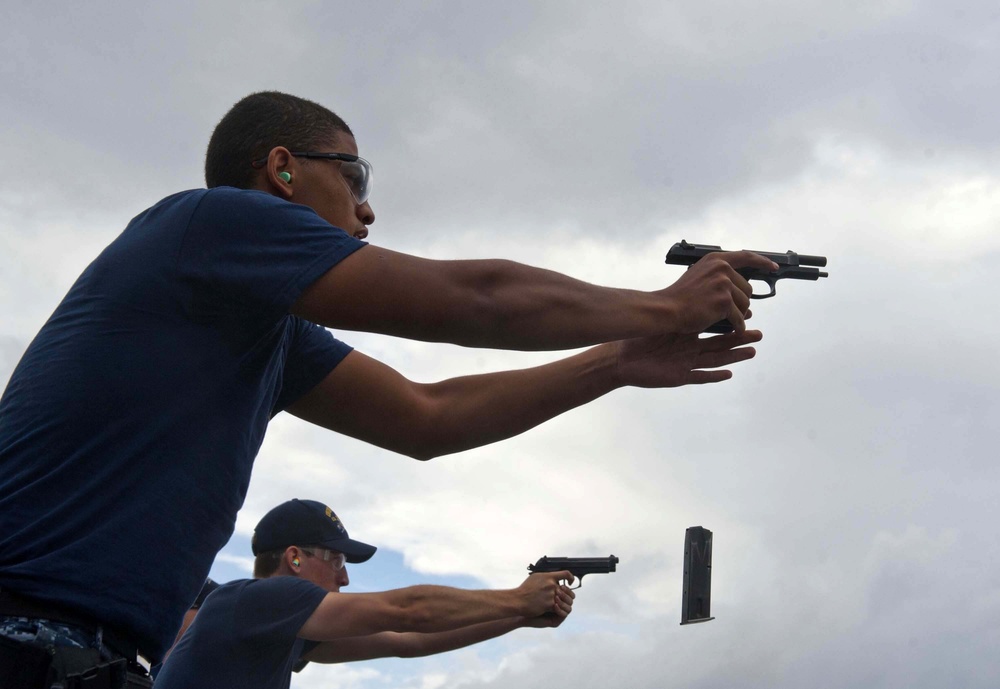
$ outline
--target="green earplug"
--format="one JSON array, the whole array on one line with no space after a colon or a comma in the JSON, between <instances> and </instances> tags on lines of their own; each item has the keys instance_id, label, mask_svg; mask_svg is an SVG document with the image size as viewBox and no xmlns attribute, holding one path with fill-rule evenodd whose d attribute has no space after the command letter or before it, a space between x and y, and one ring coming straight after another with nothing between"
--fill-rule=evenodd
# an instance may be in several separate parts
<instances>
[{"instance_id":1,"label":"green earplug","mask_svg":"<svg viewBox=\"0 0 1000 689\"><path fill-rule=\"evenodd\" d=\"M278 174L278 177L287 183L290 183L292 178L291 174L288 172L282 172Z\"/></svg>"}]
</instances>

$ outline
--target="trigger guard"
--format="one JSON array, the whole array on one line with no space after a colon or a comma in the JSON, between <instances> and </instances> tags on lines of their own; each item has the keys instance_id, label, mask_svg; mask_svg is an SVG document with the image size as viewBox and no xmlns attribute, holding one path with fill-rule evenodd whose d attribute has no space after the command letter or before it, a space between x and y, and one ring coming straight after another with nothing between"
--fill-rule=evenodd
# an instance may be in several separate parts
<instances>
[{"instance_id":1,"label":"trigger guard","mask_svg":"<svg viewBox=\"0 0 1000 689\"><path fill-rule=\"evenodd\" d=\"M764 282L768 285L770 289L769 293L765 294L760 294L752 293L750 296L751 299L763 299L770 298L776 296L776 280L772 281L767 280L763 280L759 278L750 282Z\"/></svg>"}]
</instances>

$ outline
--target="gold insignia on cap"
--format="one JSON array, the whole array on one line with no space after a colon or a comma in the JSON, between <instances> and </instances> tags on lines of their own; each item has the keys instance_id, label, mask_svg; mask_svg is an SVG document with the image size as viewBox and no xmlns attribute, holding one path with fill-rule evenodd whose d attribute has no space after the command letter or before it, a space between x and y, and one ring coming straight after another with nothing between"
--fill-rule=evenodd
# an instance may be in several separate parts
<instances>
[{"instance_id":1,"label":"gold insignia on cap","mask_svg":"<svg viewBox=\"0 0 1000 689\"><path fill-rule=\"evenodd\" d=\"M329 507L326 507L325 510L326 516L332 520L333 521L338 521L337 517Z\"/></svg>"}]
</instances>

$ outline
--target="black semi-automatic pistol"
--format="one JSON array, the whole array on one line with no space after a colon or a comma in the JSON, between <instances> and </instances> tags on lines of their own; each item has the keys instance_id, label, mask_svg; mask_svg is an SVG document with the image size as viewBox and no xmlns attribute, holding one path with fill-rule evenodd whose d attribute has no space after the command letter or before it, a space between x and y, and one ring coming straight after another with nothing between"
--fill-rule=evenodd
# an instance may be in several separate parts
<instances>
[{"instance_id":1,"label":"black semi-automatic pistol","mask_svg":"<svg viewBox=\"0 0 1000 689\"><path fill-rule=\"evenodd\" d=\"M573 574L580 582L576 588L582 587L582 579L586 574L595 573L606 573L615 572L619 558L613 555L608 556L591 558L553 557L543 556L534 565L528 564L528 570L533 574L543 572L554 572L566 570Z\"/></svg>"},{"instance_id":2,"label":"black semi-automatic pistol","mask_svg":"<svg viewBox=\"0 0 1000 689\"><path fill-rule=\"evenodd\" d=\"M827 257L799 254L790 250L784 253L757 251L751 251L768 259L779 265L778 270L771 272L750 268L739 269L738 272L749 281L758 281L766 283L770 290L767 294L752 293L751 299L769 298L776 295L776 282L781 279L813 280L828 277L828 273L812 266L825 267L827 263ZM695 244L683 240L670 248L665 260L667 264L691 266L703 257L711 253L726 251L719 246ZM705 332L716 333L732 332L733 327L726 319L710 326Z\"/></svg>"}]
</instances>

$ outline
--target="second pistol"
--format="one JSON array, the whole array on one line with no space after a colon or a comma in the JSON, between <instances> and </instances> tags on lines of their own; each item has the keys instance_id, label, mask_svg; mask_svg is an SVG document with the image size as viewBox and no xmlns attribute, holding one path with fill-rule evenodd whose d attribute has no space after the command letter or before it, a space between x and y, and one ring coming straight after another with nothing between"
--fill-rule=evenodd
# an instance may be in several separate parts
<instances>
[{"instance_id":1,"label":"second pistol","mask_svg":"<svg viewBox=\"0 0 1000 689\"><path fill-rule=\"evenodd\" d=\"M606 557L581 558L565 557L555 557L543 556L534 565L529 564L528 569L532 574L544 572L570 571L579 581L578 589L582 586L582 579L586 574L615 572L619 558L613 555Z\"/></svg>"}]
</instances>

